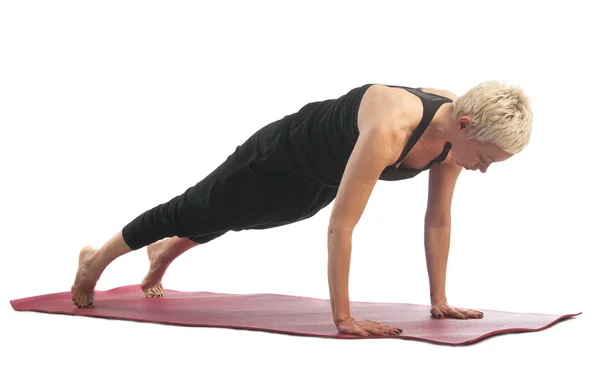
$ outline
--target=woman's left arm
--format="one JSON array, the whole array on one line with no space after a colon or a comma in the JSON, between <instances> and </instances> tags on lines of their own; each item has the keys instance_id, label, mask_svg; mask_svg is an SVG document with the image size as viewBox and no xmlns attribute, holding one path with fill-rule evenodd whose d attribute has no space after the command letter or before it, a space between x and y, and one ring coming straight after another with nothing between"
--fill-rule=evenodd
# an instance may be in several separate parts
<instances>
[{"instance_id":1,"label":"woman's left arm","mask_svg":"<svg viewBox=\"0 0 600 370\"><path fill-rule=\"evenodd\" d=\"M425 219L424 239L430 290L431 312L434 317L441 318L445 317L462 318L480 318L484 315L479 311L457 308L448 305L446 294L446 271L450 245L451 227L451 206L456 183L462 168L458 166L451 159L444 162L434 164L429 170L429 186L427 207Z\"/></svg>"},{"instance_id":2,"label":"woman's left arm","mask_svg":"<svg viewBox=\"0 0 600 370\"><path fill-rule=\"evenodd\" d=\"M446 269L450 245L451 225L451 207L454 190L461 168L453 163L436 163L429 170L429 185L427 207L425 218L424 233L425 250L430 287L430 298L432 306L446 300L445 286L446 280Z\"/></svg>"}]
</instances>

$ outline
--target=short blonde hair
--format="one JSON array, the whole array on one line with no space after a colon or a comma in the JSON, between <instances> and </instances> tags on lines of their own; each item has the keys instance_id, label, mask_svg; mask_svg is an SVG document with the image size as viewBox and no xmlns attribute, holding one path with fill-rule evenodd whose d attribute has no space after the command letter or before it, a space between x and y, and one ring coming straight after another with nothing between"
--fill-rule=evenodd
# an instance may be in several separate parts
<instances>
[{"instance_id":1,"label":"short blonde hair","mask_svg":"<svg viewBox=\"0 0 600 370\"><path fill-rule=\"evenodd\" d=\"M502 150L511 154L520 153L529 143L532 127L532 120L533 116L529 99L521 88L515 86L511 86L504 82L494 81L488 81L477 85L455 100L452 116L454 120L466 115L471 118L472 124L468 131L468 137L484 143L488 143L496 146Z\"/></svg>"}]
</instances>

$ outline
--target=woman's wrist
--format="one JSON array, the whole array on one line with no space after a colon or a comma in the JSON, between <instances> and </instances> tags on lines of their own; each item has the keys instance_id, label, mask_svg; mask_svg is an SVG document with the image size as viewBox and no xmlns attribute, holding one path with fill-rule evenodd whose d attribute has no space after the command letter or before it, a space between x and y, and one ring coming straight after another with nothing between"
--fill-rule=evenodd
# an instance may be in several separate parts
<instances>
[{"instance_id":1,"label":"woman's wrist","mask_svg":"<svg viewBox=\"0 0 600 370\"><path fill-rule=\"evenodd\" d=\"M430 299L432 307L442 303L447 303L447 299L445 295L435 296L437 295L432 295Z\"/></svg>"}]
</instances>

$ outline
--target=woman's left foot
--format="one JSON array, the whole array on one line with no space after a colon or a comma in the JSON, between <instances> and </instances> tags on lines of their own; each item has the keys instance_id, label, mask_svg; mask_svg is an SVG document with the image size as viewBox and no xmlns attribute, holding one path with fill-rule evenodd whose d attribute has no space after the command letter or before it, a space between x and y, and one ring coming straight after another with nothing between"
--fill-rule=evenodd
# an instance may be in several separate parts
<instances>
[{"instance_id":1,"label":"woman's left foot","mask_svg":"<svg viewBox=\"0 0 600 370\"><path fill-rule=\"evenodd\" d=\"M94 307L94 289L100 275L94 270L94 263L96 250L92 247L88 246L81 249L79 256L79 264L75 279L71 289L72 299L75 305L80 308Z\"/></svg>"}]
</instances>

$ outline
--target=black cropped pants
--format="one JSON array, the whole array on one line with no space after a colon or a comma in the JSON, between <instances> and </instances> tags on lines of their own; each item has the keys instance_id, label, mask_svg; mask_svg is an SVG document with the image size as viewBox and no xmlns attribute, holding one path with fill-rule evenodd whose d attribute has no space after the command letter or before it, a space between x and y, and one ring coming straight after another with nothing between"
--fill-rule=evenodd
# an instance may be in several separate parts
<instances>
[{"instance_id":1,"label":"black cropped pants","mask_svg":"<svg viewBox=\"0 0 600 370\"><path fill-rule=\"evenodd\" d=\"M285 134L288 117L274 122L260 129L234 151L220 166L198 183L167 202L156 206L140 214L122 229L122 234L127 245L134 251L167 237L177 236L183 238L188 238L200 244L206 243L231 231L272 228L300 221L311 217L331 203L337 194L337 188L325 186L313 179L294 159L292 148Z\"/></svg>"}]
</instances>

